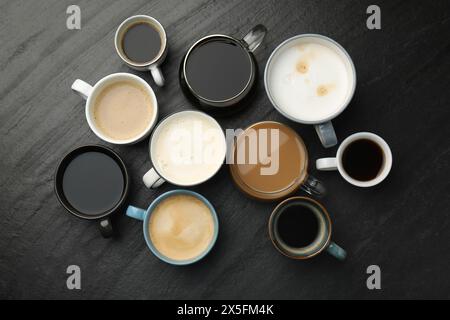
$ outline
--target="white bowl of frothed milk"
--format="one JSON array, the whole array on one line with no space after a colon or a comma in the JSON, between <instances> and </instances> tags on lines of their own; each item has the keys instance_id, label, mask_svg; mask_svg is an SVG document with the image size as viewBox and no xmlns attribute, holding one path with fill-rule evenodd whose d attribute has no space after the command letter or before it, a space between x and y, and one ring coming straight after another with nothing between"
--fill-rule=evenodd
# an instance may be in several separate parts
<instances>
[{"instance_id":1,"label":"white bowl of frothed milk","mask_svg":"<svg viewBox=\"0 0 450 320\"><path fill-rule=\"evenodd\" d=\"M306 34L293 37L280 44L272 53L267 63L265 71L265 87L269 98L275 108L286 117L296 122L315 125L317 133L324 147L331 147L337 144L337 139L331 121L345 109L353 97L356 85L356 72L352 60L343 47L333 40L325 36L313 34Z\"/></svg>"}]
</instances>

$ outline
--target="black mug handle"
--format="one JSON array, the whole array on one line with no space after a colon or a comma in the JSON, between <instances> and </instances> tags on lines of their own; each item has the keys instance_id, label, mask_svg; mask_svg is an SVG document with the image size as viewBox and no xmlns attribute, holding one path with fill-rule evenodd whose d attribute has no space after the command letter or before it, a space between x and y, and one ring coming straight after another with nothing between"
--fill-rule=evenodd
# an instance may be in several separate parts
<instances>
[{"instance_id":1,"label":"black mug handle","mask_svg":"<svg viewBox=\"0 0 450 320\"><path fill-rule=\"evenodd\" d=\"M244 36L243 40L246 44L250 52L254 52L259 46L261 44L267 33L267 29L264 25L258 24L260 25L255 26L248 34Z\"/></svg>"},{"instance_id":2,"label":"black mug handle","mask_svg":"<svg viewBox=\"0 0 450 320\"><path fill-rule=\"evenodd\" d=\"M109 218L105 218L105 219L100 220L98 225L102 236L105 238L111 238L113 235L113 230L111 222Z\"/></svg>"}]
</instances>

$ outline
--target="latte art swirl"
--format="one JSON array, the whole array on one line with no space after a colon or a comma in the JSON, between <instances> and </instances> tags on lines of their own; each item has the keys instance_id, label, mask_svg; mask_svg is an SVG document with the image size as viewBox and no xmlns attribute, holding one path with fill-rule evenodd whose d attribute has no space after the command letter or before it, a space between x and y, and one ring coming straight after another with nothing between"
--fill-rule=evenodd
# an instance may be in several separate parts
<instances>
[{"instance_id":1,"label":"latte art swirl","mask_svg":"<svg viewBox=\"0 0 450 320\"><path fill-rule=\"evenodd\" d=\"M162 201L156 208L152 214L148 227L150 236L153 244L160 253L171 259L179 261L192 259L197 257L206 251L214 236L214 224L213 217L209 208L200 200L192 196L186 195L176 195Z\"/></svg>"}]
</instances>

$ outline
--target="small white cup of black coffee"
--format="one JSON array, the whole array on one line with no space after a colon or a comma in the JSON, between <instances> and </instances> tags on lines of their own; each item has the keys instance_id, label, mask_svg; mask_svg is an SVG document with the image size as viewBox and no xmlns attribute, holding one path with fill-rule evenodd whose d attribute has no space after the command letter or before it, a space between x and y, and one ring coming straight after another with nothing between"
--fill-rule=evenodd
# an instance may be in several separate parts
<instances>
[{"instance_id":1,"label":"small white cup of black coffee","mask_svg":"<svg viewBox=\"0 0 450 320\"><path fill-rule=\"evenodd\" d=\"M167 55L168 48L167 43L167 36L164 28L160 22L154 18L146 15L137 15L128 18L120 24L116 32L115 37L115 45L116 51L120 58L131 68L140 71L150 71L155 83L159 86L164 86L165 82L160 66L164 61Z\"/></svg>"},{"instance_id":2,"label":"small white cup of black coffee","mask_svg":"<svg viewBox=\"0 0 450 320\"><path fill-rule=\"evenodd\" d=\"M344 179L351 184L360 187L371 187L377 185L386 179L392 167L393 159L391 149L385 140L376 134L368 132L360 132L347 137L342 143L338 149L336 157L328 158L321 158L316 161L316 166L317 170L326 171L332 171L337 170Z\"/></svg>"}]
</instances>

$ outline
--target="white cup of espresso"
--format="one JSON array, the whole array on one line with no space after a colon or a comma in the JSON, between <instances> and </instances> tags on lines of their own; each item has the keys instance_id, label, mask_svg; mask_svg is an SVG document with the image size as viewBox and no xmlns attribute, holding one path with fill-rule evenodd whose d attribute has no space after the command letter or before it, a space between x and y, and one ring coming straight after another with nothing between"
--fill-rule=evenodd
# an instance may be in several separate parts
<instances>
[{"instance_id":1,"label":"white cup of espresso","mask_svg":"<svg viewBox=\"0 0 450 320\"><path fill-rule=\"evenodd\" d=\"M379 136L375 134L367 132L360 132L352 135L344 140L338 149L336 157L330 158L321 158L316 161L316 166L317 170L326 171L332 171L337 170L344 179L351 184L360 187L372 187L382 182L388 175L392 167L393 159L392 153L390 148L386 141Z\"/></svg>"},{"instance_id":2,"label":"white cup of espresso","mask_svg":"<svg viewBox=\"0 0 450 320\"><path fill-rule=\"evenodd\" d=\"M331 121L346 109L354 94L356 86L356 72L352 60L343 47L333 40L325 36L314 34L303 34L288 39L279 45L270 56L266 65L264 79L266 92L273 106L283 115L293 121L304 124L314 124L323 146L327 148L336 145L338 141Z\"/></svg>"},{"instance_id":3,"label":"white cup of espresso","mask_svg":"<svg viewBox=\"0 0 450 320\"><path fill-rule=\"evenodd\" d=\"M156 97L152 89L144 80L137 76L127 73L116 73L104 77L93 86L78 78L72 85L72 90L86 100L85 109L86 119L91 130L101 139L109 143L120 145L127 145L136 143L144 139L149 135L157 120L158 116L158 105Z\"/></svg>"},{"instance_id":4,"label":"white cup of espresso","mask_svg":"<svg viewBox=\"0 0 450 320\"><path fill-rule=\"evenodd\" d=\"M140 71L150 71L156 85L160 86L164 86L165 80L160 67L166 58L168 49L167 40L167 36L164 28L159 21L152 17L145 15L136 15L125 19L118 28L115 35L115 45L116 51L120 58L131 68ZM134 57L127 53L127 45L124 40L127 40L129 46L136 53L140 54ZM147 28L139 28L139 26L147 26ZM146 59L142 60L146 55ZM139 55L139 61L137 59Z\"/></svg>"},{"instance_id":5,"label":"white cup of espresso","mask_svg":"<svg viewBox=\"0 0 450 320\"><path fill-rule=\"evenodd\" d=\"M149 188L156 188L166 181L172 184L184 187L198 185L208 180L216 174L224 162L226 155L226 141L224 133L218 122L210 116L202 112L190 110L175 113L162 120L157 126L152 134L149 145L149 152L153 167L144 175L143 180L144 184Z\"/></svg>"}]
</instances>

